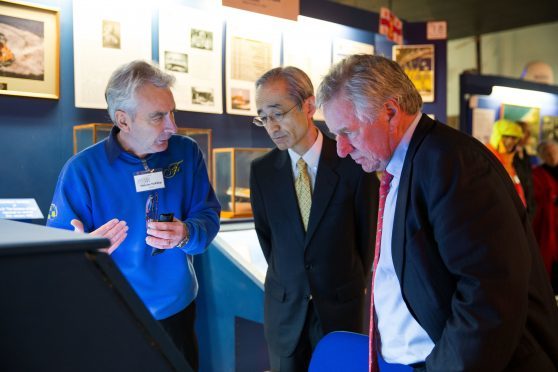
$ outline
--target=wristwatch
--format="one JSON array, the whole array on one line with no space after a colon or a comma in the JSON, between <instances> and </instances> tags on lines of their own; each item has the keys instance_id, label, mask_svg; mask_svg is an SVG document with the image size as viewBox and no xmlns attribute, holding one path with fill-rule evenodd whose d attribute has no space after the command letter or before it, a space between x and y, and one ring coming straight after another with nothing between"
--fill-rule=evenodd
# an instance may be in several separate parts
<instances>
[{"instance_id":1,"label":"wristwatch","mask_svg":"<svg viewBox=\"0 0 558 372\"><path fill-rule=\"evenodd\" d=\"M176 247L181 248L185 246L189 241L189 237L190 238L188 226L183 222L182 222L185 228L186 234L184 238L178 243Z\"/></svg>"}]
</instances>

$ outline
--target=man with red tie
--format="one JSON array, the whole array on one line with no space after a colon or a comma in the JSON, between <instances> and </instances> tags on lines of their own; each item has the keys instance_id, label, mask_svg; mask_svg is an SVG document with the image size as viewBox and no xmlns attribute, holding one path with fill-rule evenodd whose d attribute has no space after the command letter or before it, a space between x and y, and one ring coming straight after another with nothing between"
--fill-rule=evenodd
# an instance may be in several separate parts
<instances>
[{"instance_id":1,"label":"man with red tie","mask_svg":"<svg viewBox=\"0 0 558 372\"><path fill-rule=\"evenodd\" d=\"M412 83L396 63L381 56L353 55L335 65L321 83L317 96L319 105L323 108L327 126L336 135L338 156L350 155L366 172L383 171L391 178L383 181L386 193L381 214L381 234L377 234L377 266L374 273L370 365L371 370L377 369L378 354L388 363L408 365L418 370L453 371L553 371L558 364L558 311L524 207L507 173L495 157L480 142L421 113L422 99Z\"/></svg>"}]
</instances>

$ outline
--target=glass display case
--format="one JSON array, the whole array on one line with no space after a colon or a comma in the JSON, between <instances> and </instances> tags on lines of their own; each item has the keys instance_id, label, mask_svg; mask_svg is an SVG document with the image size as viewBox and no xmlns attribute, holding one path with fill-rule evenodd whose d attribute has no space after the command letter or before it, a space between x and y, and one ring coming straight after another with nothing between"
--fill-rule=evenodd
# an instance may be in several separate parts
<instances>
[{"instance_id":1,"label":"glass display case","mask_svg":"<svg viewBox=\"0 0 558 372\"><path fill-rule=\"evenodd\" d=\"M213 173L212 170L213 169L212 154L212 129L188 128L182 128L178 127L177 134L187 136L195 140L199 147L203 155L208 172L209 178L211 181Z\"/></svg>"},{"instance_id":2,"label":"glass display case","mask_svg":"<svg viewBox=\"0 0 558 372\"><path fill-rule=\"evenodd\" d=\"M75 125L73 129L73 146L74 154L108 137L113 126L113 124L105 123L91 123L87 124ZM212 178L212 129L188 128L178 127L177 134L187 136L195 140L203 154L210 180Z\"/></svg>"},{"instance_id":3,"label":"glass display case","mask_svg":"<svg viewBox=\"0 0 558 372\"><path fill-rule=\"evenodd\" d=\"M219 148L213 150L214 173L213 178L213 186L222 208L221 217L226 218L252 217L252 211L250 201L250 192L249 183L250 163L255 159L272 150L268 148Z\"/></svg>"},{"instance_id":4,"label":"glass display case","mask_svg":"<svg viewBox=\"0 0 558 372\"><path fill-rule=\"evenodd\" d=\"M99 123L91 123L87 124L74 125L73 129L73 153L75 154L92 145L104 139L109 136L113 124Z\"/></svg>"}]
</instances>

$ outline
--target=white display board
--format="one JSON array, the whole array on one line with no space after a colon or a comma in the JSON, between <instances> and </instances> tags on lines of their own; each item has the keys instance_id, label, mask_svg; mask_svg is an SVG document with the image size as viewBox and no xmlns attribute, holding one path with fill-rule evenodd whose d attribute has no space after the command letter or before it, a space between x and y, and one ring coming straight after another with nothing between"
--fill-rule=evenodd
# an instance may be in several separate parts
<instances>
[{"instance_id":1,"label":"white display board","mask_svg":"<svg viewBox=\"0 0 558 372\"><path fill-rule=\"evenodd\" d=\"M334 38L333 43L333 64L335 64L347 57L354 54L367 54L371 55L374 54L374 46L371 44L364 43L352 40L341 38Z\"/></svg>"},{"instance_id":2,"label":"white display board","mask_svg":"<svg viewBox=\"0 0 558 372\"><path fill-rule=\"evenodd\" d=\"M107 108L104 96L105 89L110 76L116 68L128 62L138 59L150 61L152 54L151 7L143 2L133 3L133 9L130 9L130 3L104 0L92 1L86 1L74 0L73 5L73 30L74 46L75 102L76 107L87 108Z\"/></svg>"},{"instance_id":3,"label":"white display board","mask_svg":"<svg viewBox=\"0 0 558 372\"><path fill-rule=\"evenodd\" d=\"M172 89L176 104L178 110L213 113L222 113L222 35L223 23L221 17L215 13L182 6L162 7L159 12L159 62L162 69L176 77L176 82Z\"/></svg>"},{"instance_id":4,"label":"white display board","mask_svg":"<svg viewBox=\"0 0 558 372\"><path fill-rule=\"evenodd\" d=\"M227 8L225 13L227 21L226 60L226 111L230 114L253 116L257 115L255 103L255 82L259 77L272 68L280 66L281 25L288 21L253 13Z\"/></svg>"},{"instance_id":5,"label":"white display board","mask_svg":"<svg viewBox=\"0 0 558 372\"><path fill-rule=\"evenodd\" d=\"M315 94L321 81L328 71L331 66L332 40L332 25L328 22L300 16L298 22L285 29L283 36L283 66L296 66L304 71L310 78L314 87ZM314 114L314 119L319 120L324 120L320 109Z\"/></svg>"}]
</instances>

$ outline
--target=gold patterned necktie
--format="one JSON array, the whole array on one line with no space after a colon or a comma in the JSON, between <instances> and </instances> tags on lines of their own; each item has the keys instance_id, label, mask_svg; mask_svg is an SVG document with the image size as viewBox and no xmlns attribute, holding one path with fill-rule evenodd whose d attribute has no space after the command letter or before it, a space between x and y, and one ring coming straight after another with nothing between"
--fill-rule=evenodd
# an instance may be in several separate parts
<instances>
[{"instance_id":1,"label":"gold patterned necktie","mask_svg":"<svg viewBox=\"0 0 558 372\"><path fill-rule=\"evenodd\" d=\"M307 164L301 157L297 162L298 175L295 181L295 188L297 196L299 208L303 223L305 232L307 230L309 218L311 207L311 200L312 196L311 183L309 175L307 171Z\"/></svg>"}]
</instances>

